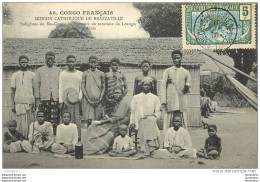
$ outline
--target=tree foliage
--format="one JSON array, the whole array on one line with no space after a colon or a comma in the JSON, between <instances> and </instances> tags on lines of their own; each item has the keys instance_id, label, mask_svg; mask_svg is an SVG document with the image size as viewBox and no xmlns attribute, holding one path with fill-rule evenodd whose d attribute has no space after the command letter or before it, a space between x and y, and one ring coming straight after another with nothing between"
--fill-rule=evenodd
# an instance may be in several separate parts
<instances>
[{"instance_id":1,"label":"tree foliage","mask_svg":"<svg viewBox=\"0 0 260 182\"><path fill-rule=\"evenodd\" d=\"M139 18L138 22L142 27L143 29L149 33L151 37L180 37L181 35L181 4L177 3L133 3L134 7L138 9L141 13L142 16Z\"/></svg>"},{"instance_id":2,"label":"tree foliage","mask_svg":"<svg viewBox=\"0 0 260 182\"><path fill-rule=\"evenodd\" d=\"M11 25L13 22L12 12L11 9L6 5L8 4L4 4L3 7L3 24L7 25Z\"/></svg>"},{"instance_id":3,"label":"tree foliage","mask_svg":"<svg viewBox=\"0 0 260 182\"><path fill-rule=\"evenodd\" d=\"M234 67L240 70L249 75L252 70L253 64L256 64L257 60L257 53L256 49L230 49L222 51L217 51L218 54L226 54L233 58L234 62ZM248 80L246 77L238 73L236 73L236 79L242 83L242 84L246 85Z\"/></svg>"},{"instance_id":4,"label":"tree foliage","mask_svg":"<svg viewBox=\"0 0 260 182\"><path fill-rule=\"evenodd\" d=\"M94 38L90 30L86 27L84 23L76 22L71 22L67 24L63 23L61 24L57 24L55 29L51 31L48 37L51 38L87 38Z\"/></svg>"}]
</instances>

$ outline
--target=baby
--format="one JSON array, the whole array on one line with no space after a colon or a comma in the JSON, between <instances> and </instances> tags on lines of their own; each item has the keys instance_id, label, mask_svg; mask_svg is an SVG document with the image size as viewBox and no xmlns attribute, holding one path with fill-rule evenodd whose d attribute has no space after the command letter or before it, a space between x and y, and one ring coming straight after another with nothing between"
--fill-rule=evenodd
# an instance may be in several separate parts
<instances>
[{"instance_id":1,"label":"baby","mask_svg":"<svg viewBox=\"0 0 260 182\"><path fill-rule=\"evenodd\" d=\"M217 126L213 124L209 125L208 126L208 133L209 137L206 139L205 143L205 147L199 151L197 153L198 156L201 157L212 159L218 159L220 158L220 154L222 150L221 141L221 140L217 135Z\"/></svg>"},{"instance_id":2,"label":"baby","mask_svg":"<svg viewBox=\"0 0 260 182\"><path fill-rule=\"evenodd\" d=\"M17 152L21 151L21 142L22 142L24 138L23 135L16 130L17 126L17 122L14 120L9 120L8 123L8 131L4 133L4 141L3 148L4 152Z\"/></svg>"},{"instance_id":3,"label":"baby","mask_svg":"<svg viewBox=\"0 0 260 182\"><path fill-rule=\"evenodd\" d=\"M113 146L113 150L109 152L109 156L116 157L127 157L135 155L138 152L134 149L134 145L132 139L128 136L126 136L127 131L128 127L125 125L123 124L119 126L119 136L115 138Z\"/></svg>"}]
</instances>

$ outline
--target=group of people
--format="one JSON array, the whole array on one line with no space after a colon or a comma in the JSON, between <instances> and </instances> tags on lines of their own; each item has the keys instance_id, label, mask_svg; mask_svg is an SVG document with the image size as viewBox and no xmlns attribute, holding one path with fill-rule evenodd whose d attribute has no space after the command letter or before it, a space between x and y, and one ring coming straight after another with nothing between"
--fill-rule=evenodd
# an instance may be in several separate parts
<instances>
[{"instance_id":1,"label":"group of people","mask_svg":"<svg viewBox=\"0 0 260 182\"><path fill-rule=\"evenodd\" d=\"M218 111L218 105L216 100L215 99L215 94L212 88L207 88L206 84L204 87L201 87L200 92L200 97L201 95L200 102L201 112L201 116L205 116L203 117L208 118L210 115L210 113L213 113Z\"/></svg>"},{"instance_id":2,"label":"group of people","mask_svg":"<svg viewBox=\"0 0 260 182\"><path fill-rule=\"evenodd\" d=\"M188 157L195 158L197 154L196 150L192 148L191 141L187 128L187 119L186 115L187 105L187 100L186 96L191 86L191 77L189 72L181 66L182 53L179 49L172 52L173 66L165 70L163 74L161 91L162 95L161 102L157 94L157 79L149 73L151 63L146 60L141 63L141 68L143 73L135 78L134 87L134 95L130 104L125 96L128 91L126 77L119 70L120 61L117 57L110 60L111 72L104 73L98 69L98 58L95 56L89 56L89 64L90 68L82 73L82 72L75 69L76 59L75 55L68 55L66 59L68 69L62 70L54 65L55 55L53 52L47 52L45 56L46 64L37 70L36 74L27 70L29 60L27 56L20 56L19 59L21 70L12 75L11 82L12 111L16 114L16 121L11 119L8 123L8 130L4 136L5 143L4 148L5 151L14 152L22 150L29 152L38 152L44 150L62 154L73 152L76 143L81 136L81 114L88 127L85 137L82 141L84 148L84 153L88 155L95 154L102 154L109 151L109 156L129 156L134 155L138 152L134 147L132 139L126 135L129 128L137 131L140 139L140 149L144 157L152 155L160 146L159 140L160 134L157 123L160 118L161 113L165 113L164 120L164 147L171 153L175 153L182 157ZM214 158L219 156L221 151L221 145L219 137L216 136L216 126L208 126L209 132L215 128L215 135L219 140L219 142L208 140L205 150L197 152L202 156L202 153L206 157L211 156L211 149L215 151ZM211 147L216 144L218 143L218 147ZM36 119L33 117L36 110Z\"/></svg>"}]
</instances>

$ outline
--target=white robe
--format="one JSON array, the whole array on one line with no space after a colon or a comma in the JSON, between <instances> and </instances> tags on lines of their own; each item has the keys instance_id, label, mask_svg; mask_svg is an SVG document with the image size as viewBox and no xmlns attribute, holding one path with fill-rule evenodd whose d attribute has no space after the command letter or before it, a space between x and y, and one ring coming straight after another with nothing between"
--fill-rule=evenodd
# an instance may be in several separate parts
<instances>
[{"instance_id":1,"label":"white robe","mask_svg":"<svg viewBox=\"0 0 260 182\"><path fill-rule=\"evenodd\" d=\"M159 148L159 140L160 132L157 125L157 121L160 116L160 103L159 98L155 95L151 93L146 94L142 93L139 94L134 96L132 100L131 107L130 125L135 123L135 129L138 130L138 135L140 136L140 140L141 150L146 154L144 155L149 155L155 150Z\"/></svg>"},{"instance_id":2,"label":"white robe","mask_svg":"<svg viewBox=\"0 0 260 182\"><path fill-rule=\"evenodd\" d=\"M172 127L167 130L164 141L164 147L167 148L177 147L181 147L182 150L177 154L180 156L186 156L190 158L196 158L196 149L194 149L193 150L190 136L187 130L181 127L176 131L175 131L173 127Z\"/></svg>"}]
</instances>

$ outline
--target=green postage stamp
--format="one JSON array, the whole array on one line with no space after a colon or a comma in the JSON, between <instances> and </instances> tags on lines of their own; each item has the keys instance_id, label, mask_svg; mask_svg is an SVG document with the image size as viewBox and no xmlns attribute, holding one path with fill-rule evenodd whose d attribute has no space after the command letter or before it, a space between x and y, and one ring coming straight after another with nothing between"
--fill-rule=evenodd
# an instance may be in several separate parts
<instances>
[{"instance_id":1,"label":"green postage stamp","mask_svg":"<svg viewBox=\"0 0 260 182\"><path fill-rule=\"evenodd\" d=\"M256 4L250 3L210 3L208 4L188 4L182 5L182 27L183 49L240 49L238 48L245 49L256 48L256 29L255 31L256 24L255 15Z\"/></svg>"}]
</instances>

